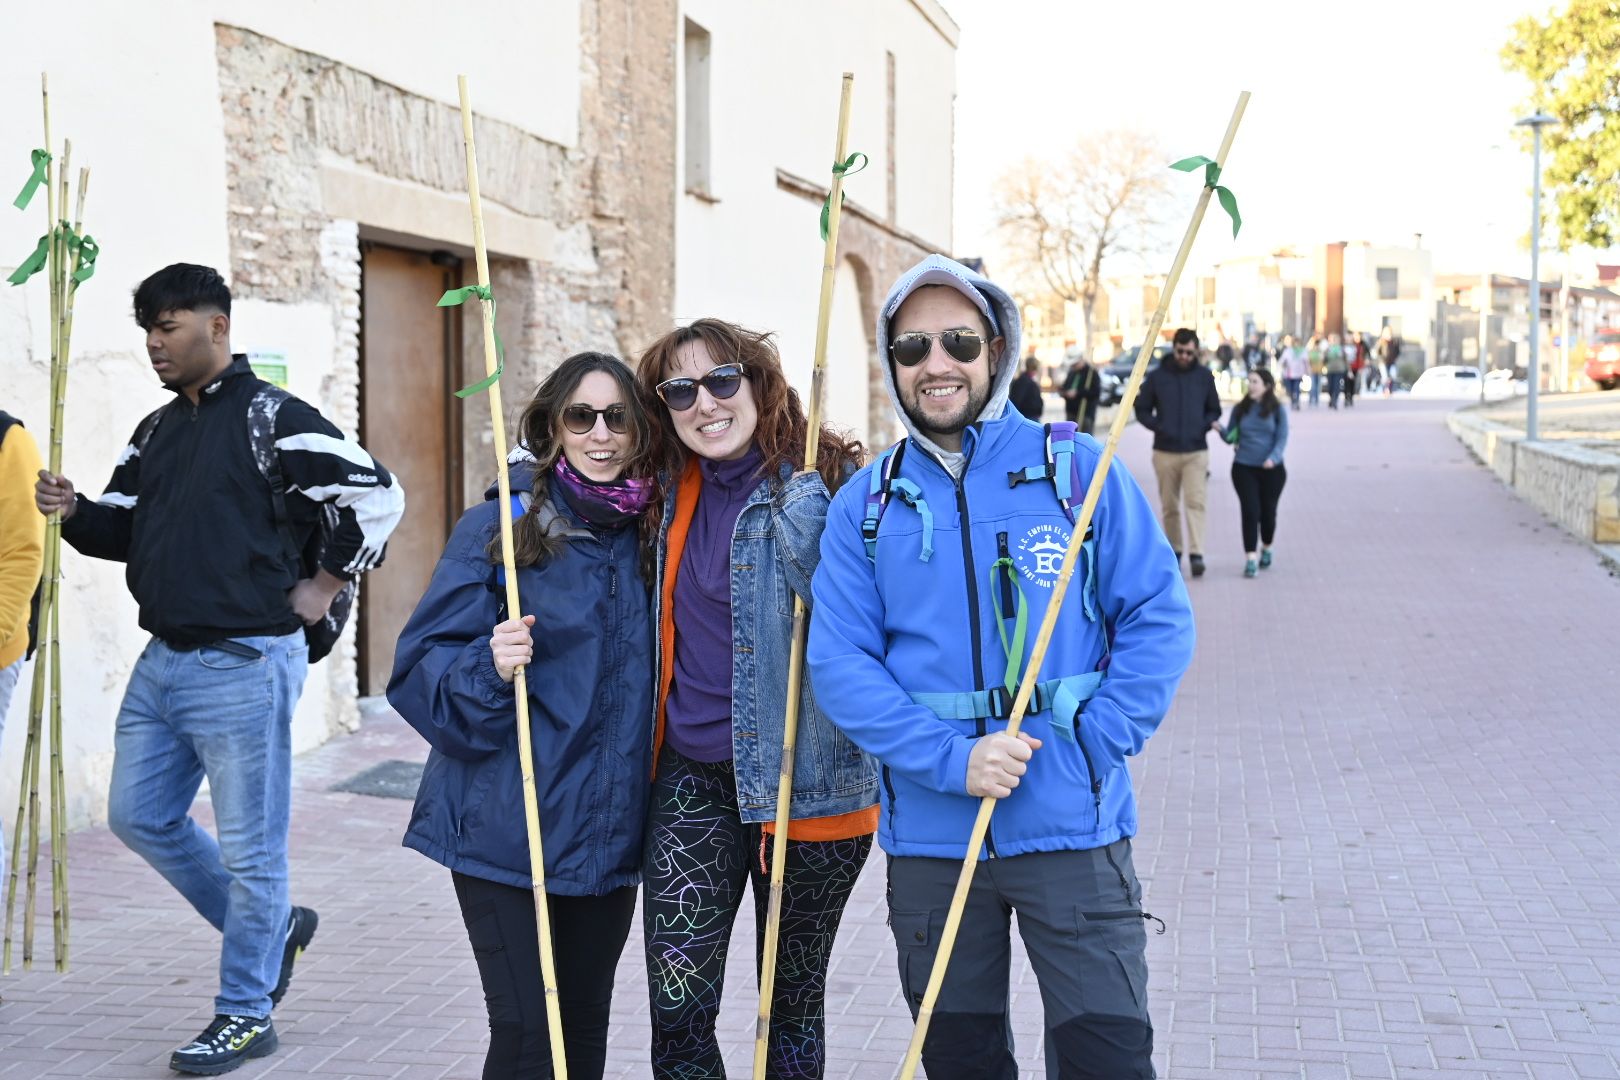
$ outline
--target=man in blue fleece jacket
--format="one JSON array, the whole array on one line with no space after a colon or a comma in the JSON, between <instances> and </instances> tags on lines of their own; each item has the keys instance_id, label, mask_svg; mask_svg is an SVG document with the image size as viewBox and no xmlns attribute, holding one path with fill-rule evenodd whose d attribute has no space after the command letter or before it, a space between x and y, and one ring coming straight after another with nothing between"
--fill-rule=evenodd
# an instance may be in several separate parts
<instances>
[{"instance_id":1,"label":"man in blue fleece jacket","mask_svg":"<svg viewBox=\"0 0 1620 1080\"><path fill-rule=\"evenodd\" d=\"M1078 563L1040 673L1040 690L1016 739L1003 730L1101 447L1087 435L1074 440L1073 501L1066 505L1040 467L1047 461L1046 430L1006 406L1020 343L1019 311L1005 291L959 264L935 254L899 278L876 326L887 386L909 436L844 485L831 503L815 580L807 660L818 702L829 717L882 765L880 844L889 855L889 905L902 982L914 1014L921 1003L979 800L999 798L922 1058L932 1080L1017 1077L1008 1017L1011 913L1015 911L1045 1005L1048 1076L1114 1080L1153 1076L1141 889L1130 856L1138 818L1125 758L1140 751L1167 711L1193 650L1193 621L1177 561L1136 481L1117 463L1106 478L1084 558Z\"/></svg>"}]
</instances>

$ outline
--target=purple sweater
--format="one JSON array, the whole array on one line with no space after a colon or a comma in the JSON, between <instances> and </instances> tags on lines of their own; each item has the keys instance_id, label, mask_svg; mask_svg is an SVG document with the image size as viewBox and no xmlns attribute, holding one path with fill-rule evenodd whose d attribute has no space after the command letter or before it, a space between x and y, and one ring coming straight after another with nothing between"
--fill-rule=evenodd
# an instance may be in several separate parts
<instances>
[{"instance_id":1,"label":"purple sweater","mask_svg":"<svg viewBox=\"0 0 1620 1080\"><path fill-rule=\"evenodd\" d=\"M672 683L666 705L666 739L669 745L687 758L708 764L732 759L732 680L731 543L738 516L757 485L762 456L755 446L741 459L719 462L699 461L702 486L678 570L673 596L675 639Z\"/></svg>"}]
</instances>

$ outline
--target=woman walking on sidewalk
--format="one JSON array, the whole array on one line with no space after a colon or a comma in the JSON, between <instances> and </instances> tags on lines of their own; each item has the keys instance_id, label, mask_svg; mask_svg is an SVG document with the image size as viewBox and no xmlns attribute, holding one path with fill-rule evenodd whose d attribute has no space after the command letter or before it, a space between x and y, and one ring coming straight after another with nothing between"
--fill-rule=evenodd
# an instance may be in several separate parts
<instances>
[{"instance_id":1,"label":"woman walking on sidewalk","mask_svg":"<svg viewBox=\"0 0 1620 1080\"><path fill-rule=\"evenodd\" d=\"M486 997L491 1035L484 1080L552 1076L515 724L514 674L526 668L548 898L569 1075L599 1080L604 1070L614 971L633 919L651 763L652 627L640 527L653 487L646 466L652 434L629 368L614 356L583 352L564 361L542 384L520 419L521 450L514 453L510 484L521 614L506 611L496 487L462 516L399 642L387 700L432 746L404 843L449 868Z\"/></svg>"},{"instance_id":2,"label":"woman walking on sidewalk","mask_svg":"<svg viewBox=\"0 0 1620 1080\"><path fill-rule=\"evenodd\" d=\"M1319 407L1323 383L1325 379L1327 361L1324 341L1320 335L1314 335L1307 341L1306 356L1309 373L1309 384L1308 403L1313 408Z\"/></svg>"},{"instance_id":3,"label":"woman walking on sidewalk","mask_svg":"<svg viewBox=\"0 0 1620 1080\"><path fill-rule=\"evenodd\" d=\"M816 471L801 470L807 421L769 335L702 318L655 341L637 364L640 386L662 401L660 460L666 470L656 593L660 634L656 765L644 866L643 919L652 1021L652 1067L655 1078L724 1077L716 1029L731 929L746 887L752 883L756 921L756 964L763 947L769 875L769 841L780 777L794 596L808 600L830 493L857 467L861 445L823 427ZM830 953L841 915L870 849L877 822L876 765L819 712L807 676L801 687L779 951L768 1041L769 1077L821 1077L825 1066L825 989Z\"/></svg>"},{"instance_id":4,"label":"woman walking on sidewalk","mask_svg":"<svg viewBox=\"0 0 1620 1080\"><path fill-rule=\"evenodd\" d=\"M1278 501L1287 479L1284 458L1288 437L1288 416L1275 395L1275 382L1269 370L1257 370L1249 374L1247 395L1234 405L1227 428L1216 427L1227 441L1236 447L1230 475L1241 506L1241 526L1246 559L1244 577L1255 577L1260 569L1271 567Z\"/></svg>"},{"instance_id":5,"label":"woman walking on sidewalk","mask_svg":"<svg viewBox=\"0 0 1620 1080\"><path fill-rule=\"evenodd\" d=\"M1308 374L1308 364L1305 352L1298 347L1292 335L1284 335L1279 362L1291 409L1297 412L1300 407L1301 391L1302 382Z\"/></svg>"}]
</instances>

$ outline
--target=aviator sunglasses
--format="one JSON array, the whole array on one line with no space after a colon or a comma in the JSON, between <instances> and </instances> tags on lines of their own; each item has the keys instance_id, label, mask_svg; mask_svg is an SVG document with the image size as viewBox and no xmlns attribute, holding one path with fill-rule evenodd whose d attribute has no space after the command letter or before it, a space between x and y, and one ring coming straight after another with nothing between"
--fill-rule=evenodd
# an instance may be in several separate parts
<instances>
[{"instance_id":1,"label":"aviator sunglasses","mask_svg":"<svg viewBox=\"0 0 1620 1080\"><path fill-rule=\"evenodd\" d=\"M687 411L696 403L698 390L700 384L715 400L726 400L735 395L747 371L742 363L729 363L715 366L698 379L683 377L672 378L657 384L655 390L670 410L677 412Z\"/></svg>"},{"instance_id":2,"label":"aviator sunglasses","mask_svg":"<svg viewBox=\"0 0 1620 1080\"><path fill-rule=\"evenodd\" d=\"M935 333L909 332L898 335L891 344L890 351L897 363L907 368L916 366L927 358L932 348L932 341L937 338L947 354L953 359L963 364L970 363L979 357L982 349L982 338L977 332L966 329L951 329Z\"/></svg>"},{"instance_id":3,"label":"aviator sunglasses","mask_svg":"<svg viewBox=\"0 0 1620 1080\"><path fill-rule=\"evenodd\" d=\"M605 422L609 432L620 434L627 432L627 411L623 404L617 403L602 409L596 409L581 403L568 405L562 412L562 421L567 430L577 435L586 435L594 429L599 414Z\"/></svg>"}]
</instances>

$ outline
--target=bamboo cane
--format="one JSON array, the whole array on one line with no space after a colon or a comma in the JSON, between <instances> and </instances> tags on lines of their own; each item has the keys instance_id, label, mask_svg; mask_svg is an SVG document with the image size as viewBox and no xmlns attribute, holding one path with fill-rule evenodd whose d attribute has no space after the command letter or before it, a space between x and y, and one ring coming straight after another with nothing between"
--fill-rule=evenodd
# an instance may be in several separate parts
<instances>
[{"instance_id":1,"label":"bamboo cane","mask_svg":"<svg viewBox=\"0 0 1620 1080\"><path fill-rule=\"evenodd\" d=\"M54 960L57 972L68 971L70 909L67 872L67 815L63 749L60 625L61 573L61 519L59 513L47 525L47 548L50 554L50 575L47 587L51 598L49 617L51 789L51 840ZM54 371L49 459L52 475L60 473L64 436L65 402L75 299L79 283L72 279L82 263L82 247L75 249L68 259L68 236L62 237L62 264L58 287L62 300L59 327L59 361ZM72 236L82 236L84 210L90 170L80 168ZM65 213L67 154L65 150L62 181L63 209Z\"/></svg>"},{"instance_id":2,"label":"bamboo cane","mask_svg":"<svg viewBox=\"0 0 1620 1080\"><path fill-rule=\"evenodd\" d=\"M761 964L753 1072L754 1080L765 1080L769 1030L778 950L802 679L808 618L803 598L795 594L787 685L787 694L766 924ZM806 446L803 469L816 469L819 445L821 409L841 210L844 169L834 168L830 191L827 235L825 241L810 395L807 410ZM834 156L835 166L844 162L851 107L853 73L844 72Z\"/></svg>"},{"instance_id":3,"label":"bamboo cane","mask_svg":"<svg viewBox=\"0 0 1620 1080\"><path fill-rule=\"evenodd\" d=\"M1207 185L1202 191L1177 252L1155 312L1136 360L1100 457L1094 471L1036 639L1013 705L1006 733L1016 737L1039 675L1086 532L1090 526L1103 486L1170 303L1213 192ZM918 1013L917 1022L901 1072L902 1080L914 1080L933 1013L944 979L981 849L997 799L987 795L981 801L943 932L941 942ZM1215 159L1217 165L1223 167L1251 94L1241 92Z\"/></svg>"},{"instance_id":4,"label":"bamboo cane","mask_svg":"<svg viewBox=\"0 0 1620 1080\"><path fill-rule=\"evenodd\" d=\"M555 974L548 904L546 900L543 852L537 800L525 668L519 666L513 678L525 818L552 1065L556 1080L567 1080L567 1068ZM506 457L507 441L498 379L487 388L498 474L500 537L505 574L506 608L513 619L522 615L515 563L509 475ZM490 278L479 189L472 113L466 76L457 76L466 158L469 197L473 226L478 284L488 289ZM492 375L497 371L498 356L495 335L493 302L482 299L484 353L486 373Z\"/></svg>"}]
</instances>

